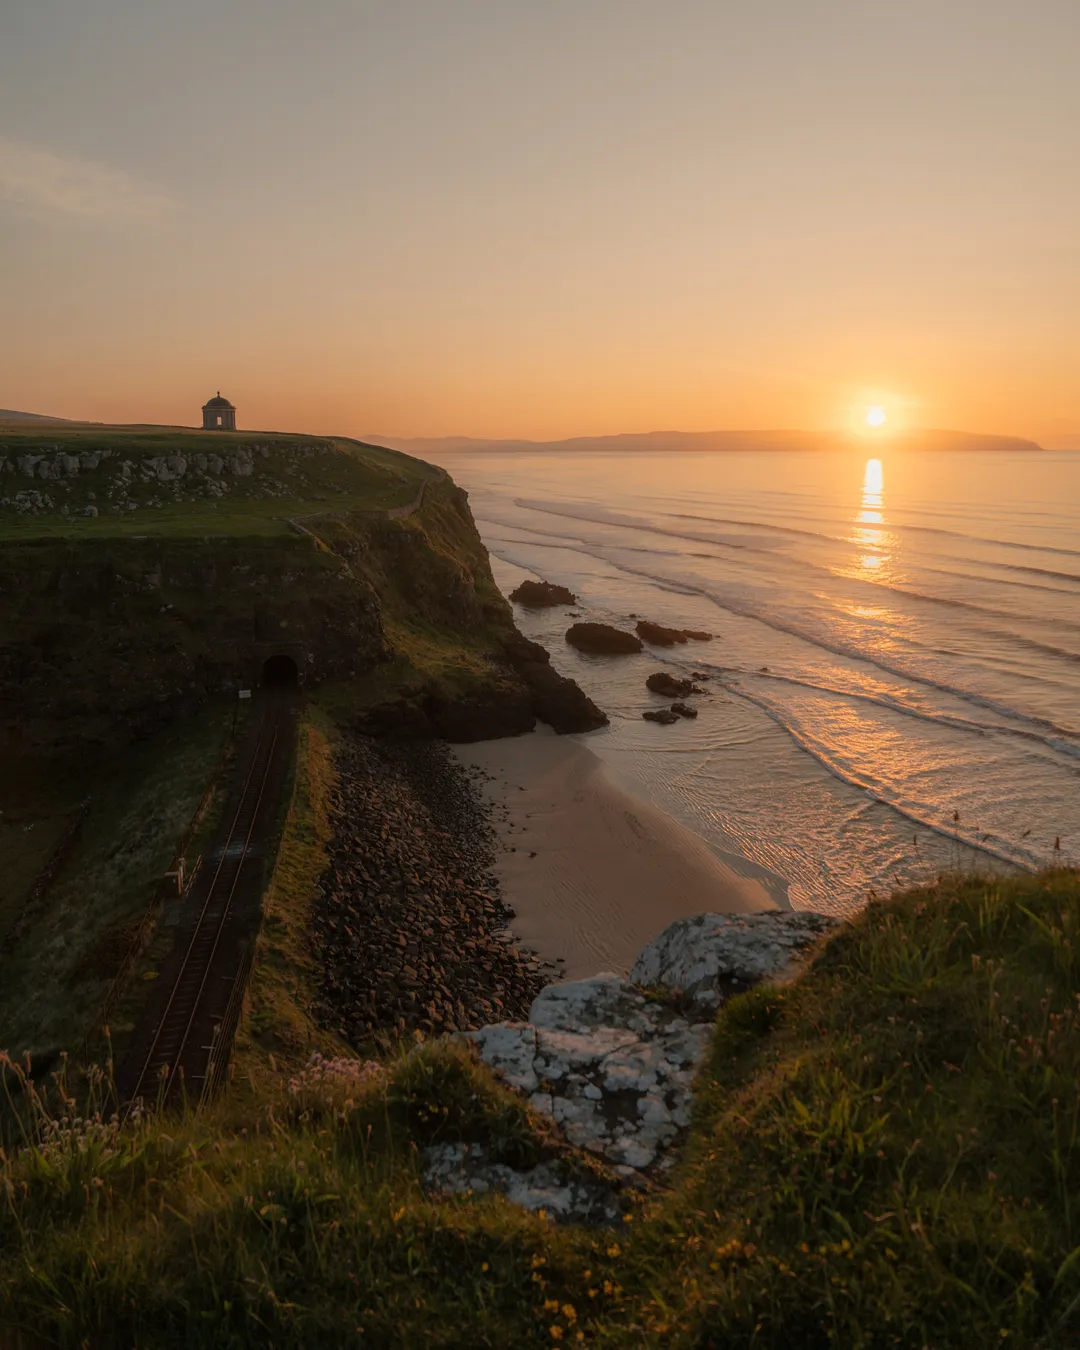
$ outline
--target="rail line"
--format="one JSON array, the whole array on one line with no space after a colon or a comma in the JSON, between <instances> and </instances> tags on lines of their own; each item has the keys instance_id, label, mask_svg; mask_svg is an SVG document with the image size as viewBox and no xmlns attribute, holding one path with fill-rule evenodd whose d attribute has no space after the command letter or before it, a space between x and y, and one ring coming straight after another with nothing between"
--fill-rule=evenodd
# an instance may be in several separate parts
<instances>
[{"instance_id":1,"label":"rail line","mask_svg":"<svg viewBox=\"0 0 1080 1350\"><path fill-rule=\"evenodd\" d=\"M220 1037L235 1029L234 1009L241 968L246 972L254 906L256 914L262 887L261 856L253 856L253 843L266 827L264 804L272 802L282 777L280 770L290 706L286 699L274 698L265 707L249 752L243 779L231 803L231 819L219 838L218 861L205 869L201 900L186 940L181 937L164 965L146 1016L118 1076L118 1093L128 1115L137 1100L164 1106L182 1092L199 1100L213 1090L214 1069L225 1067Z\"/></svg>"}]
</instances>

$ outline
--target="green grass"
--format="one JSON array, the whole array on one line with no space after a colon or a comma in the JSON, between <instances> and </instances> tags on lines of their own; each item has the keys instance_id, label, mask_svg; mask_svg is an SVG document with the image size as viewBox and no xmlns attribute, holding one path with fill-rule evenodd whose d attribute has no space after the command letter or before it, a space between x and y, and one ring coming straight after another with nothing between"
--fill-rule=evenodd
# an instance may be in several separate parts
<instances>
[{"instance_id":1,"label":"green grass","mask_svg":"<svg viewBox=\"0 0 1080 1350\"><path fill-rule=\"evenodd\" d=\"M0 540L125 538L155 536L186 538L226 534L244 537L289 533L288 518L358 509L375 511L402 506L413 500L421 482L438 480L441 471L395 451L347 439L258 432L217 433L172 428L36 427L32 424L0 424L0 456L13 461L21 455L58 447L70 453L109 449L113 455L93 470L83 469L74 477L31 481L18 472L0 473L0 499L31 488L48 493L56 502L55 510L31 515L0 505ZM136 511L115 513L109 487L116 483L119 461L180 454L188 458L189 470L181 484L145 484L136 478L122 495L138 504ZM269 445L269 456L255 455L253 475L246 477L218 476L226 494L216 499L206 495L189 462L196 453L226 455L239 447ZM296 463L295 451L330 446L333 452ZM82 507L92 503L101 511L97 518L78 515ZM69 505L70 515L61 513L62 504Z\"/></svg>"},{"instance_id":2,"label":"green grass","mask_svg":"<svg viewBox=\"0 0 1080 1350\"><path fill-rule=\"evenodd\" d=\"M30 808L49 822L75 797L90 796L90 807L75 846L22 936L0 957L0 1046L20 1055L28 1049L38 1061L49 1062L64 1048L74 1050L89 1030L135 927L145 912L200 799L226 741L233 709L219 700L144 741L114 752L105 759L87 755L75 763L36 762L40 786ZM0 852L0 872L5 869L8 854Z\"/></svg>"},{"instance_id":3,"label":"green grass","mask_svg":"<svg viewBox=\"0 0 1080 1350\"><path fill-rule=\"evenodd\" d=\"M949 880L877 905L833 940L794 986L752 990L723 1009L697 1089L694 1129L668 1192L638 1205L616 1231L558 1229L491 1196L432 1202L418 1187L418 1148L446 1138L484 1142L501 1158L523 1164L560 1151L549 1131L460 1048L433 1044L411 1059L395 1059L364 1085L288 1090L285 1073L263 1079L259 1093L227 1095L205 1115L143 1121L114 1137L100 1130L31 1143L0 1162L0 1306L28 1345L494 1347L565 1344L632 1347L1017 1347L1065 1350L1080 1339L1080 878L1063 871L1030 878ZM563 1153L569 1168L589 1164Z\"/></svg>"}]
</instances>

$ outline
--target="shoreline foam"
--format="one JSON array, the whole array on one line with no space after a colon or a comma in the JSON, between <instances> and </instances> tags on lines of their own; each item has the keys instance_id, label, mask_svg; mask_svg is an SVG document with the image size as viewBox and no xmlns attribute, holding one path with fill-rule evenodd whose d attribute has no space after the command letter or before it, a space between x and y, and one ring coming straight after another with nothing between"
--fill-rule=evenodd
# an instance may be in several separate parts
<instances>
[{"instance_id":1,"label":"shoreline foam","mask_svg":"<svg viewBox=\"0 0 1080 1350\"><path fill-rule=\"evenodd\" d=\"M703 912L736 913L778 909L762 881L742 875L712 850L706 841L650 803L630 793L592 751L577 741L541 730L528 735L453 747L462 764L483 770L482 788L495 808L493 823L500 841L496 869L505 902L517 912L511 926L519 941L546 961L559 961L565 979L586 978L606 969L625 974L642 947L674 920Z\"/></svg>"}]
</instances>

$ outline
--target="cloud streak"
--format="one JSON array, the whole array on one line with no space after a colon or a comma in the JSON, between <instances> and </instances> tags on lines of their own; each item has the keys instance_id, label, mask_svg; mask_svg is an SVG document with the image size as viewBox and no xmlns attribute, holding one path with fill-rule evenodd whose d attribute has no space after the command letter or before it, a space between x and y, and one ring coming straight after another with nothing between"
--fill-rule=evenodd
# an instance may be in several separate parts
<instances>
[{"instance_id":1,"label":"cloud streak","mask_svg":"<svg viewBox=\"0 0 1080 1350\"><path fill-rule=\"evenodd\" d=\"M0 136L0 204L24 214L36 216L58 216L102 223L147 222L160 218L170 207L172 201L163 191L119 169L99 162L60 155L41 147Z\"/></svg>"}]
</instances>

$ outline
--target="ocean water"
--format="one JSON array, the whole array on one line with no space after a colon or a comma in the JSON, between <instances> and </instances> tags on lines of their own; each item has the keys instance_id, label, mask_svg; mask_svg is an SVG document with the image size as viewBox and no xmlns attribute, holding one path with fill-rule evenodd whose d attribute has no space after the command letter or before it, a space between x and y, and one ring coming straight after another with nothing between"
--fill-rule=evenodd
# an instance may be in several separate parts
<instances>
[{"instance_id":1,"label":"ocean water","mask_svg":"<svg viewBox=\"0 0 1080 1350\"><path fill-rule=\"evenodd\" d=\"M613 718L609 729L581 738L629 783L704 836L719 851L773 878L774 893L796 906L848 913L868 896L957 867L1007 871L1080 860L1080 453L919 453L874 446L865 452L681 453L453 453L441 461L467 491L499 585L507 592L527 575L567 585L579 596L579 615L633 629L634 617L711 631L715 640L627 657L583 657L564 642L568 609L517 613L523 632L546 645L559 669L575 678ZM665 727L642 721L641 710L663 702L644 688L645 675L660 669L711 676L698 720Z\"/></svg>"}]
</instances>

